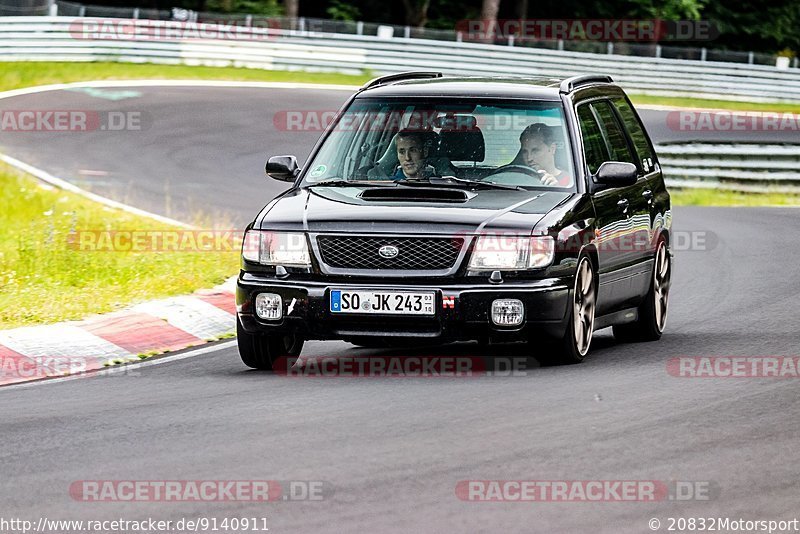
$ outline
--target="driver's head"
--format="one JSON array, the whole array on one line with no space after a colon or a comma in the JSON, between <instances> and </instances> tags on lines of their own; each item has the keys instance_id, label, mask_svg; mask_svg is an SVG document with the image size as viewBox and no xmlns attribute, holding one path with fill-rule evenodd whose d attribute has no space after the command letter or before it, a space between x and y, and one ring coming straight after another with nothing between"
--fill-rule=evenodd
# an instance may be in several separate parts
<instances>
[{"instance_id":1,"label":"driver's head","mask_svg":"<svg viewBox=\"0 0 800 534\"><path fill-rule=\"evenodd\" d=\"M425 152L425 135L421 132L409 130L403 130L397 134L396 142L397 156L405 177L413 179L419 177L424 166Z\"/></svg>"},{"instance_id":2,"label":"driver's head","mask_svg":"<svg viewBox=\"0 0 800 534\"><path fill-rule=\"evenodd\" d=\"M556 147L556 143L550 128L546 125L542 123L535 123L530 125L521 133L520 138L522 159L525 164L532 167L542 167L549 168L554 166Z\"/></svg>"}]
</instances>

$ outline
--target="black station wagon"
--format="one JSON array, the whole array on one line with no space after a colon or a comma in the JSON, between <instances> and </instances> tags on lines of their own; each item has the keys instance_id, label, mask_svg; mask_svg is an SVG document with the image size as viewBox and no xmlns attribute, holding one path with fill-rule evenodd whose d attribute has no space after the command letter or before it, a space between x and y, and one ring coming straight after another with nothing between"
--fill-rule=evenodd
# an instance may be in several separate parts
<instances>
[{"instance_id":1,"label":"black station wagon","mask_svg":"<svg viewBox=\"0 0 800 534\"><path fill-rule=\"evenodd\" d=\"M313 150L306 166L300 169L294 156L272 156L265 167L271 177L294 185L269 203L246 229L236 295L238 348L245 365L269 370L280 360L298 356L305 340L341 339L363 347L475 340L484 343L527 342L531 356L546 364L581 362L588 353L594 330L612 326L615 337L622 340L658 340L666 322L672 260L670 199L652 143L627 95L608 76L585 75L566 79L447 77L435 72L415 72L381 77L366 84L345 104Z\"/></svg>"}]
</instances>

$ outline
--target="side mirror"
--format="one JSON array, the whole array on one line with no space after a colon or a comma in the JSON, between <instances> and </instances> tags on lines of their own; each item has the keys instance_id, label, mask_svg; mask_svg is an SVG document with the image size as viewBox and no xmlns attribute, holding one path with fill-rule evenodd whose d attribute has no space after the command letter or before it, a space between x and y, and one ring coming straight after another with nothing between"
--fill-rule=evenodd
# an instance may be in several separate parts
<instances>
[{"instance_id":1,"label":"side mirror","mask_svg":"<svg viewBox=\"0 0 800 534\"><path fill-rule=\"evenodd\" d=\"M638 171L636 166L632 163L624 162L611 161L609 162L604 162L599 168L594 177L595 183L606 185L612 187L621 187L636 184Z\"/></svg>"},{"instance_id":2,"label":"side mirror","mask_svg":"<svg viewBox=\"0 0 800 534\"><path fill-rule=\"evenodd\" d=\"M300 172L300 168L298 166L296 157L291 155L286 155L282 156L274 156L269 158L266 167L266 173L273 179L286 182L294 182L297 176Z\"/></svg>"}]
</instances>

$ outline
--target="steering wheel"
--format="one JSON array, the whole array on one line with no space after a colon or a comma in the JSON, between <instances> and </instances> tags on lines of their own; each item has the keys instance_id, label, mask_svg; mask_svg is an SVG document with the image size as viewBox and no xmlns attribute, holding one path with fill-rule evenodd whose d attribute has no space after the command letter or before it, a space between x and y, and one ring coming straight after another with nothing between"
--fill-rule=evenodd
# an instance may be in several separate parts
<instances>
[{"instance_id":1,"label":"steering wheel","mask_svg":"<svg viewBox=\"0 0 800 534\"><path fill-rule=\"evenodd\" d=\"M510 164L498 168L488 174L485 178L498 174L508 172L515 172L525 174L534 177L541 182L542 174L537 170L531 167L525 165L517 164Z\"/></svg>"}]
</instances>

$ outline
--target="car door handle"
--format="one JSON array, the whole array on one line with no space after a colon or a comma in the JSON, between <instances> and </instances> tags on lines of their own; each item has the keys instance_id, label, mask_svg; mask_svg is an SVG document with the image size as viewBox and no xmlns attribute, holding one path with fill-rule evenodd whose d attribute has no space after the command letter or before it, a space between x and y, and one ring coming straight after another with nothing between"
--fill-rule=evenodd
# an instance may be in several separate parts
<instances>
[{"instance_id":1,"label":"car door handle","mask_svg":"<svg viewBox=\"0 0 800 534\"><path fill-rule=\"evenodd\" d=\"M618 206L621 208L627 209L627 208L629 205L629 200L627 199L621 199L617 202L617 206Z\"/></svg>"},{"instance_id":2,"label":"car door handle","mask_svg":"<svg viewBox=\"0 0 800 534\"><path fill-rule=\"evenodd\" d=\"M643 197L648 200L653 198L653 192L650 190L645 190L642 194Z\"/></svg>"}]
</instances>

